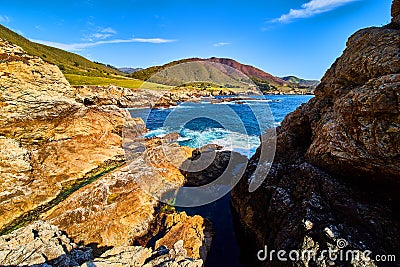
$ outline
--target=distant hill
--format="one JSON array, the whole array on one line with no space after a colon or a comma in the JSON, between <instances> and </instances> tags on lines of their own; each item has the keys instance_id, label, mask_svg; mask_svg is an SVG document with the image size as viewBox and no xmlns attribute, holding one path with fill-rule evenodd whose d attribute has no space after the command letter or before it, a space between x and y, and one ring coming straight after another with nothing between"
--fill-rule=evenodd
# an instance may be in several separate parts
<instances>
[{"instance_id":1,"label":"distant hill","mask_svg":"<svg viewBox=\"0 0 400 267\"><path fill-rule=\"evenodd\" d=\"M118 68L118 70L122 72L127 74L131 74L138 71L143 70L143 68L137 68L125 67L121 67L123 68Z\"/></svg>"},{"instance_id":2,"label":"distant hill","mask_svg":"<svg viewBox=\"0 0 400 267\"><path fill-rule=\"evenodd\" d=\"M224 58L219 58L213 57L208 59L196 58L189 58L171 62L161 66L155 66L138 71L134 72L130 76L134 78L143 80L147 80L155 74L167 68L183 63L199 61L206 61L224 64L229 66L241 72L249 77L258 87L263 93L274 93L278 92L287 93L298 89L299 86L308 91L303 93L309 93L308 88L303 88L303 86L297 83L292 83L272 75L262 70L252 66L248 65L242 64L232 59Z\"/></svg>"},{"instance_id":3,"label":"distant hill","mask_svg":"<svg viewBox=\"0 0 400 267\"><path fill-rule=\"evenodd\" d=\"M56 48L32 42L20 35L1 25L0 26L0 38L4 39L21 47L29 54L41 57L41 58L47 62L57 65L64 74L76 74L88 76L107 77L110 75L124 75L124 73L110 65L105 65L97 62L93 62L79 55Z\"/></svg>"},{"instance_id":4,"label":"distant hill","mask_svg":"<svg viewBox=\"0 0 400 267\"><path fill-rule=\"evenodd\" d=\"M320 81L316 80L307 80L299 78L295 76L287 76L285 77L281 77L281 79L290 83L305 87L310 87L314 88L318 85Z\"/></svg>"}]
</instances>

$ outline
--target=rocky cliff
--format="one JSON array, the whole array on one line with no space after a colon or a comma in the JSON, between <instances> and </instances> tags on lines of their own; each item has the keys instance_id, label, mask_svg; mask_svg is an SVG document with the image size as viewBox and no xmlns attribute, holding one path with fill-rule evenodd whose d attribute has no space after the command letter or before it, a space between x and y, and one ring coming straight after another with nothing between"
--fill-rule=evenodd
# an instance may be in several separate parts
<instances>
[{"instance_id":1,"label":"rocky cliff","mask_svg":"<svg viewBox=\"0 0 400 267\"><path fill-rule=\"evenodd\" d=\"M395 0L392 9L393 19L391 24L380 28L374 27L358 31L348 40L346 49L326 73L315 92L316 97L286 117L281 126L277 128L277 145L274 163L261 188L253 193L248 192L248 182L259 160L260 148L249 164L245 177L233 191L232 204L238 215L240 226L244 234L245 245L254 266L324 266L334 264L340 266L389 266L396 263L381 263L375 260L376 255L395 255L398 260L400 220L398 207L400 184L400 52L399 1ZM295 250L300 253L310 251L318 257L285 262L280 261L274 256L272 260L258 261L256 255L265 245L270 250ZM321 253L328 248L339 251L373 251L369 258L333 259Z\"/></svg>"},{"instance_id":2,"label":"rocky cliff","mask_svg":"<svg viewBox=\"0 0 400 267\"><path fill-rule=\"evenodd\" d=\"M162 221L159 226L163 235L158 236L157 247L160 251L142 247L131 247L144 236L152 236L151 227L163 207L152 196L161 194L166 190L183 185L185 179L178 168L191 154L191 149L161 139L144 140L139 137L147 130L142 119L133 119L127 111L119 108L118 96L121 92L115 89L113 97L100 97L88 104L80 93L71 87L57 67L26 53L19 47L0 39L0 236L0 265L74 266L78 263L87 266L134 266L146 264L152 266L166 262L164 266L202 266L202 260L191 260L187 257L204 260L211 241L210 224L199 216L184 216L172 212L170 216L177 216L173 224ZM198 233L197 237L189 240L184 237L187 231ZM101 96L108 94L97 88L96 95ZM76 250L78 243L95 248L95 250L82 246ZM166 236L166 229L173 231L174 235Z\"/></svg>"},{"instance_id":3,"label":"rocky cliff","mask_svg":"<svg viewBox=\"0 0 400 267\"><path fill-rule=\"evenodd\" d=\"M39 58L28 55L20 48L0 39L0 51L1 55L0 68L0 84L1 90L0 101L0 144L2 151L0 164L1 168L0 177L2 182L0 188L0 229L11 229L13 225L21 223L28 212L33 212L45 209L49 202L54 201L65 192L78 185L82 182L122 164L123 154L121 132L127 113L112 106L99 106L88 108L74 100L74 92L58 68L45 62Z\"/></svg>"}]
</instances>

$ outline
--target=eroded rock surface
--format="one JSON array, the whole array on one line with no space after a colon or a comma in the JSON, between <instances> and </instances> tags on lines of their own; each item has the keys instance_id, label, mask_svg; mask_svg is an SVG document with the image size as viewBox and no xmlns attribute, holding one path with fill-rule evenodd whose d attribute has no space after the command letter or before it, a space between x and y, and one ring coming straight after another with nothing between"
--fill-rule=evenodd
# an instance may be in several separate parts
<instances>
[{"instance_id":1,"label":"eroded rock surface","mask_svg":"<svg viewBox=\"0 0 400 267\"><path fill-rule=\"evenodd\" d=\"M41 221L38 221L28 226L19 229L8 235L0 236L0 266L46 266L45 263L51 266L58 266L62 267L77 266L89 260L93 259L93 252L91 248L79 246L70 240L68 236L61 232L57 227Z\"/></svg>"},{"instance_id":2,"label":"eroded rock surface","mask_svg":"<svg viewBox=\"0 0 400 267\"><path fill-rule=\"evenodd\" d=\"M277 145L274 163L261 188L250 194L248 190L248 182L259 161L260 148L250 162L245 177L233 191L232 203L239 216L239 220L245 237L244 250L248 250L249 259L253 260L248 266L325 266L333 264L340 266L380 266L379 262L374 261L376 255L394 255L398 256L400 223L397 204L399 200L398 193L400 189L400 105L399 83L400 73L400 30L393 27L362 29L349 38L346 49L327 72L315 92L316 97L287 116L281 126L277 128ZM266 244L269 250L296 250L300 253L309 250L317 254L316 258L282 263L275 257L270 261L258 261L256 255ZM320 254L323 249L339 249L338 242L341 238L347 241L344 251L372 251L371 261L365 258L342 260L329 258ZM396 13L398 1L394 1L393 12ZM396 263L384 263L390 266Z\"/></svg>"},{"instance_id":3,"label":"eroded rock surface","mask_svg":"<svg viewBox=\"0 0 400 267\"><path fill-rule=\"evenodd\" d=\"M179 213L166 214L164 225L166 234L162 238L158 239L155 245L155 249L162 246L171 247L180 240L182 240L182 245L186 252L186 256L190 257L190 258L206 260L207 254L211 246L212 235L210 222L197 215L193 216L189 216L184 212Z\"/></svg>"},{"instance_id":4,"label":"eroded rock surface","mask_svg":"<svg viewBox=\"0 0 400 267\"><path fill-rule=\"evenodd\" d=\"M396 25L394 26L400 27L400 1L398 0L393 0L391 12L392 18L392 23Z\"/></svg>"},{"instance_id":5,"label":"eroded rock surface","mask_svg":"<svg viewBox=\"0 0 400 267\"><path fill-rule=\"evenodd\" d=\"M169 248L162 246L156 250L139 246L120 246L108 249L96 258L92 248L79 245L75 243L64 233L55 226L43 221L37 221L27 226L19 229L8 235L0 236L0 266L24 266L47 267L68 267L72 266L93 267L97 266L110 267L143 266L147 267L160 266L173 266L198 267L203 266L203 262L200 258L196 260L188 257L183 240L178 240Z\"/></svg>"},{"instance_id":6,"label":"eroded rock surface","mask_svg":"<svg viewBox=\"0 0 400 267\"><path fill-rule=\"evenodd\" d=\"M96 181L75 192L61 203L48 212L44 219L66 231L71 238L85 244L96 243L102 246L118 246L132 244L136 238L140 237L147 233L150 222L155 218L155 209L158 204L157 199L148 193L160 194L171 186L178 187L184 184L184 177L174 165L170 164L164 154L166 147L160 139L153 139L147 141L143 141L147 148L145 152L138 153L130 160L128 165L103 176ZM175 144L168 144L169 151L175 156L185 152L186 148L182 148Z\"/></svg>"},{"instance_id":7,"label":"eroded rock surface","mask_svg":"<svg viewBox=\"0 0 400 267\"><path fill-rule=\"evenodd\" d=\"M93 93L97 97L100 93L104 98L87 99L69 85L58 68L45 62L41 58L29 56L20 48L0 39L0 149L0 229L1 233L0 248L1 264L9 265L56 266L76 266L83 263L99 266L134 266L146 264L158 257L151 249L131 246L136 238L148 233L150 224L157 214L159 205L154 196L159 197L167 190L175 190L186 181L178 168L191 154L192 150L167 140L154 139L146 140L139 137L147 130L142 119L132 119L128 112L119 108L129 102L127 91L114 91L115 99L122 95L120 102L114 102L114 98L108 98L102 90ZM175 257L182 246L175 246L176 240L167 251L169 256L157 261L162 266L202 266L202 260L194 260L184 257ZM115 247L98 258L87 258L92 250L86 247L75 249L76 243L96 245L104 248ZM183 227L175 231L178 237L187 230ZM22 227L39 218L46 220ZM203 228L195 228L201 236Z\"/></svg>"},{"instance_id":8,"label":"eroded rock surface","mask_svg":"<svg viewBox=\"0 0 400 267\"><path fill-rule=\"evenodd\" d=\"M124 153L121 147L122 139L121 134L123 125L130 114L113 106L87 108L74 100L74 92L58 68L45 62L39 58L28 55L19 47L0 39L0 53L1 57L0 66L0 141L2 149L0 179L0 229L7 230L22 222L48 208L48 204L52 201L58 202L62 199L62 195L85 181L122 164Z\"/></svg>"}]
</instances>

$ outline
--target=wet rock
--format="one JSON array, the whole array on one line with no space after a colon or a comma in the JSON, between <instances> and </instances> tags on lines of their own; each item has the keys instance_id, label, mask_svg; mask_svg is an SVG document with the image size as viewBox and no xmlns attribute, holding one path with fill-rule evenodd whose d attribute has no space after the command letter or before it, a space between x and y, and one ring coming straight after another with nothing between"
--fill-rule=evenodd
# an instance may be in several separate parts
<instances>
[{"instance_id":1,"label":"wet rock","mask_svg":"<svg viewBox=\"0 0 400 267\"><path fill-rule=\"evenodd\" d=\"M200 186L208 184L217 180L221 183L229 185L233 181L235 176L236 168L245 168L248 161L246 157L236 152L226 151L221 151L222 147L217 145L211 144L195 150L192 152L192 156L188 160L184 161L180 168L185 177L185 186Z\"/></svg>"}]
</instances>

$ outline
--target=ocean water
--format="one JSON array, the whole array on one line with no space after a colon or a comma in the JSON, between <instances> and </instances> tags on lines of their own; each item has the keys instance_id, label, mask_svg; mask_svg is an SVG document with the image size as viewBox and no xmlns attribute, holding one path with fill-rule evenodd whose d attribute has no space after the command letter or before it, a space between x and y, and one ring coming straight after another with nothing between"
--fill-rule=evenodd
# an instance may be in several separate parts
<instances>
[{"instance_id":1,"label":"ocean water","mask_svg":"<svg viewBox=\"0 0 400 267\"><path fill-rule=\"evenodd\" d=\"M313 96L253 96L251 100L246 100L239 104L235 101L213 104L208 101L204 101L199 103L183 103L176 107L155 109L130 109L131 117L140 117L144 120L149 131L145 135L145 137L161 137L167 134L175 132L179 133L181 137L178 139L178 143L183 146L188 146L194 148L199 148L208 144L216 144L222 146L224 150L236 151L250 158L255 152L260 143L259 137L267 128L274 127L280 124L285 116L301 104L306 102Z\"/></svg>"},{"instance_id":2,"label":"ocean water","mask_svg":"<svg viewBox=\"0 0 400 267\"><path fill-rule=\"evenodd\" d=\"M269 96L254 96L251 100L245 101L241 104L234 102L226 102L215 104L205 101L198 103L183 103L176 107L165 109L129 109L132 117L140 117L144 120L149 131L146 133L145 137L164 136L169 133L178 132L181 136L178 140L179 144L196 148L209 144L218 144L225 150L236 151L250 158L260 144L259 135L268 128L278 126L287 114L293 111L300 105L309 101L313 96L267 95ZM210 220L213 225L214 234L212 246L204 266L210 267L219 266L244 266L239 246L237 241L230 204L230 193L212 203L198 207L188 208L176 208L177 211L184 211L190 215L198 214Z\"/></svg>"}]
</instances>

